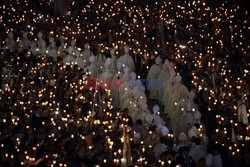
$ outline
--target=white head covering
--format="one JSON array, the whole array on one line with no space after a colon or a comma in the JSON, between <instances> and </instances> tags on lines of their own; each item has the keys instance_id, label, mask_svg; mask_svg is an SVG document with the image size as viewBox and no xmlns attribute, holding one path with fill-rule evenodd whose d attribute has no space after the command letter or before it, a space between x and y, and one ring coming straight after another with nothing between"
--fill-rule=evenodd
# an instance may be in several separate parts
<instances>
[{"instance_id":1,"label":"white head covering","mask_svg":"<svg viewBox=\"0 0 250 167\"><path fill-rule=\"evenodd\" d=\"M174 77L175 76L175 72L176 71L172 70L170 72L170 77Z\"/></svg>"},{"instance_id":2,"label":"white head covering","mask_svg":"<svg viewBox=\"0 0 250 167\"><path fill-rule=\"evenodd\" d=\"M157 105L156 104L153 108L154 115L155 114L158 112L159 112L160 108L158 105Z\"/></svg>"},{"instance_id":3,"label":"white head covering","mask_svg":"<svg viewBox=\"0 0 250 167\"><path fill-rule=\"evenodd\" d=\"M28 33L27 32L23 32L23 38L27 38Z\"/></svg>"},{"instance_id":4,"label":"white head covering","mask_svg":"<svg viewBox=\"0 0 250 167\"><path fill-rule=\"evenodd\" d=\"M71 45L69 48L69 54L72 54L73 52L73 47Z\"/></svg>"},{"instance_id":5,"label":"white head covering","mask_svg":"<svg viewBox=\"0 0 250 167\"><path fill-rule=\"evenodd\" d=\"M180 82L182 78L180 75L177 75L175 78L176 83L177 82Z\"/></svg>"},{"instance_id":6,"label":"white head covering","mask_svg":"<svg viewBox=\"0 0 250 167\"><path fill-rule=\"evenodd\" d=\"M136 80L136 73L132 72L131 75L131 79Z\"/></svg>"},{"instance_id":7,"label":"white head covering","mask_svg":"<svg viewBox=\"0 0 250 167\"><path fill-rule=\"evenodd\" d=\"M190 91L188 97L189 95L189 99L194 99L195 95L194 91L192 90Z\"/></svg>"},{"instance_id":8,"label":"white head covering","mask_svg":"<svg viewBox=\"0 0 250 167\"><path fill-rule=\"evenodd\" d=\"M111 56L115 55L115 49L111 49L113 50L110 50L110 54Z\"/></svg>"},{"instance_id":9,"label":"white head covering","mask_svg":"<svg viewBox=\"0 0 250 167\"><path fill-rule=\"evenodd\" d=\"M80 52L77 50L76 49L75 55L78 57L80 57Z\"/></svg>"},{"instance_id":10,"label":"white head covering","mask_svg":"<svg viewBox=\"0 0 250 167\"><path fill-rule=\"evenodd\" d=\"M192 127L188 132L188 136L190 139L194 136L197 137L197 134L198 130L196 126L192 126Z\"/></svg>"},{"instance_id":11,"label":"white head covering","mask_svg":"<svg viewBox=\"0 0 250 167\"><path fill-rule=\"evenodd\" d=\"M37 35L39 39L41 39L43 35L41 32L37 32L39 33Z\"/></svg>"},{"instance_id":12,"label":"white head covering","mask_svg":"<svg viewBox=\"0 0 250 167\"><path fill-rule=\"evenodd\" d=\"M124 48L125 53L129 53L129 46L126 45Z\"/></svg>"},{"instance_id":13,"label":"white head covering","mask_svg":"<svg viewBox=\"0 0 250 167\"><path fill-rule=\"evenodd\" d=\"M156 65L157 64L160 64L162 61L162 59L158 56L155 60Z\"/></svg>"},{"instance_id":14,"label":"white head covering","mask_svg":"<svg viewBox=\"0 0 250 167\"><path fill-rule=\"evenodd\" d=\"M162 137L163 136L167 136L169 132L169 130L166 126L162 126L160 129Z\"/></svg>"},{"instance_id":15,"label":"white head covering","mask_svg":"<svg viewBox=\"0 0 250 167\"><path fill-rule=\"evenodd\" d=\"M162 66L162 68L164 71L168 69L168 66L165 62Z\"/></svg>"},{"instance_id":16,"label":"white head covering","mask_svg":"<svg viewBox=\"0 0 250 167\"><path fill-rule=\"evenodd\" d=\"M118 71L119 69L119 72L122 68L122 64L121 63L117 63L116 67Z\"/></svg>"},{"instance_id":17,"label":"white head covering","mask_svg":"<svg viewBox=\"0 0 250 167\"><path fill-rule=\"evenodd\" d=\"M153 117L152 114L148 113L147 115L146 113L145 120L149 123L151 123L153 121Z\"/></svg>"},{"instance_id":18,"label":"white head covering","mask_svg":"<svg viewBox=\"0 0 250 167\"><path fill-rule=\"evenodd\" d=\"M89 49L89 43L85 43L84 46L85 49Z\"/></svg>"},{"instance_id":19,"label":"white head covering","mask_svg":"<svg viewBox=\"0 0 250 167\"><path fill-rule=\"evenodd\" d=\"M72 46L75 46L76 42L75 40L72 40L71 43Z\"/></svg>"},{"instance_id":20,"label":"white head covering","mask_svg":"<svg viewBox=\"0 0 250 167\"><path fill-rule=\"evenodd\" d=\"M178 140L181 142L183 142L187 140L187 135L184 133L180 133L178 137Z\"/></svg>"},{"instance_id":21,"label":"white head covering","mask_svg":"<svg viewBox=\"0 0 250 167\"><path fill-rule=\"evenodd\" d=\"M50 37L49 40L50 43L53 43L54 42L54 38L52 37Z\"/></svg>"},{"instance_id":22,"label":"white head covering","mask_svg":"<svg viewBox=\"0 0 250 167\"><path fill-rule=\"evenodd\" d=\"M95 60L95 56L94 55L90 56L89 61L89 62L93 63Z\"/></svg>"},{"instance_id":23,"label":"white head covering","mask_svg":"<svg viewBox=\"0 0 250 167\"><path fill-rule=\"evenodd\" d=\"M124 73L126 74L130 72L128 71L130 71L128 67L127 66L124 68Z\"/></svg>"},{"instance_id":24,"label":"white head covering","mask_svg":"<svg viewBox=\"0 0 250 167\"><path fill-rule=\"evenodd\" d=\"M106 69L110 66L111 62L111 59L109 58L107 58L105 64L104 65Z\"/></svg>"}]
</instances>

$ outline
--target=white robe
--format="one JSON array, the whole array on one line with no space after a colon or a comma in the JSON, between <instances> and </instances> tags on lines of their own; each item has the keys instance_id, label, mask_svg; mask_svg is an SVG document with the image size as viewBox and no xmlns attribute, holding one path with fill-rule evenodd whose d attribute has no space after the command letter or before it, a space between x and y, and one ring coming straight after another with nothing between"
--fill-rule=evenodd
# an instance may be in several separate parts
<instances>
[{"instance_id":1,"label":"white robe","mask_svg":"<svg viewBox=\"0 0 250 167\"><path fill-rule=\"evenodd\" d=\"M90 72L90 75L88 76L93 77L97 77L97 68L94 62L90 64L85 70Z\"/></svg>"},{"instance_id":2,"label":"white robe","mask_svg":"<svg viewBox=\"0 0 250 167\"><path fill-rule=\"evenodd\" d=\"M157 79L158 81L160 79L163 83L163 85L168 78L169 80L169 72L166 70L162 70L164 71L161 71ZM159 100L161 104L164 104L164 100L163 102L164 98L164 84L162 89L158 89L157 91L157 95L156 96L158 100Z\"/></svg>"},{"instance_id":3,"label":"white robe","mask_svg":"<svg viewBox=\"0 0 250 167\"><path fill-rule=\"evenodd\" d=\"M155 125L160 126L165 126L166 122L157 114L153 114L152 117L153 115L153 120L155 121L153 121Z\"/></svg>"},{"instance_id":4,"label":"white robe","mask_svg":"<svg viewBox=\"0 0 250 167\"><path fill-rule=\"evenodd\" d=\"M135 66L133 58L129 55L127 54L126 54L122 56L117 60L117 63L119 63L126 66L130 69L131 72L135 71Z\"/></svg>"},{"instance_id":5,"label":"white robe","mask_svg":"<svg viewBox=\"0 0 250 167\"><path fill-rule=\"evenodd\" d=\"M243 123L247 125L249 125L247 113L246 105L244 104L239 104L238 107L238 121Z\"/></svg>"},{"instance_id":6,"label":"white robe","mask_svg":"<svg viewBox=\"0 0 250 167\"><path fill-rule=\"evenodd\" d=\"M63 58L63 62L65 66L67 63L67 65L71 64L74 59L75 58L71 55L67 55L67 56Z\"/></svg>"},{"instance_id":7,"label":"white robe","mask_svg":"<svg viewBox=\"0 0 250 167\"><path fill-rule=\"evenodd\" d=\"M197 145L195 146L190 148L190 150L189 154L193 159L196 164L198 164L199 159L202 158L206 158L206 153L205 149L200 146L201 145Z\"/></svg>"},{"instance_id":8,"label":"white robe","mask_svg":"<svg viewBox=\"0 0 250 167\"><path fill-rule=\"evenodd\" d=\"M215 156L214 156L210 154L209 153L206 157L206 165L209 167L222 167L222 162L221 155L219 154Z\"/></svg>"},{"instance_id":9,"label":"white robe","mask_svg":"<svg viewBox=\"0 0 250 167\"><path fill-rule=\"evenodd\" d=\"M158 77L161 71L161 66L156 64L152 65L149 71L147 77L149 86L148 84L148 88L150 92L150 99L156 99L157 97L157 95L158 89L154 89L156 86L156 80Z\"/></svg>"},{"instance_id":10,"label":"white robe","mask_svg":"<svg viewBox=\"0 0 250 167\"><path fill-rule=\"evenodd\" d=\"M114 74L118 73L117 72L116 64L117 60L117 57L116 56L112 56L111 58L111 62L110 67L109 67L111 72Z\"/></svg>"},{"instance_id":11,"label":"white robe","mask_svg":"<svg viewBox=\"0 0 250 167\"><path fill-rule=\"evenodd\" d=\"M100 74L99 79L101 79L104 83L105 85L107 83L107 79L112 79L113 77L113 75L109 69L106 69L106 71Z\"/></svg>"},{"instance_id":12,"label":"white robe","mask_svg":"<svg viewBox=\"0 0 250 167\"><path fill-rule=\"evenodd\" d=\"M75 64L77 64L80 68L84 68L85 66L84 59L80 56L78 56L73 60Z\"/></svg>"},{"instance_id":13,"label":"white robe","mask_svg":"<svg viewBox=\"0 0 250 167\"><path fill-rule=\"evenodd\" d=\"M93 53L88 49L87 49L83 51L82 54L83 58L86 62L86 66L88 66L90 64L89 59L91 55L92 57Z\"/></svg>"},{"instance_id":14,"label":"white robe","mask_svg":"<svg viewBox=\"0 0 250 167\"><path fill-rule=\"evenodd\" d=\"M156 158L159 158L162 153L166 151L167 151L167 145L160 143L158 143L155 147L153 151L155 155Z\"/></svg>"}]
</instances>

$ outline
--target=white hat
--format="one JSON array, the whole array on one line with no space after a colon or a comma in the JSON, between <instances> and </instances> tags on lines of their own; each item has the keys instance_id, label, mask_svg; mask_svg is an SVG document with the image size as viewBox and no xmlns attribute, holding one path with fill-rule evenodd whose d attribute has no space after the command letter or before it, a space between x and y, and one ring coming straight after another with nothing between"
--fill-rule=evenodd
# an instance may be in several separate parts
<instances>
[{"instance_id":1,"label":"white hat","mask_svg":"<svg viewBox=\"0 0 250 167\"><path fill-rule=\"evenodd\" d=\"M160 64L162 61L162 59L158 56L155 60L156 65L157 64Z\"/></svg>"},{"instance_id":2,"label":"white hat","mask_svg":"<svg viewBox=\"0 0 250 167\"><path fill-rule=\"evenodd\" d=\"M153 112L156 114L158 111L159 113L160 107L157 105L155 105L153 108Z\"/></svg>"},{"instance_id":3,"label":"white hat","mask_svg":"<svg viewBox=\"0 0 250 167\"><path fill-rule=\"evenodd\" d=\"M90 56L89 61L89 62L93 63L95 60L95 56L94 55Z\"/></svg>"},{"instance_id":4,"label":"white hat","mask_svg":"<svg viewBox=\"0 0 250 167\"><path fill-rule=\"evenodd\" d=\"M180 133L178 137L178 140L181 142L183 142L187 140L187 135L184 133Z\"/></svg>"}]
</instances>

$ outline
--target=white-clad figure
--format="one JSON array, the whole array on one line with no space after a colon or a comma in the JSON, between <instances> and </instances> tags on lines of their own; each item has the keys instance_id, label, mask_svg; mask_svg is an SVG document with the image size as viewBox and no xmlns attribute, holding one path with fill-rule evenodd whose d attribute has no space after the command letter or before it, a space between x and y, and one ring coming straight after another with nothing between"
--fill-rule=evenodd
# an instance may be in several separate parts
<instances>
[{"instance_id":1,"label":"white-clad figure","mask_svg":"<svg viewBox=\"0 0 250 167\"><path fill-rule=\"evenodd\" d=\"M124 75L122 76L122 80L125 81L121 84L120 88L121 86L121 89L119 89L119 96L120 94L119 100L120 98L120 103L123 104L124 102L123 98L122 98L124 94L127 90L127 85L131 78L130 73L130 71L128 67L125 67L124 70Z\"/></svg>"},{"instance_id":2,"label":"white-clad figure","mask_svg":"<svg viewBox=\"0 0 250 167\"><path fill-rule=\"evenodd\" d=\"M37 51L40 53L40 50L45 46L46 48L46 43L43 39L42 36L43 38L43 34L40 32L39 31L37 35L38 37L37 45L38 49Z\"/></svg>"},{"instance_id":3,"label":"white-clad figure","mask_svg":"<svg viewBox=\"0 0 250 167\"><path fill-rule=\"evenodd\" d=\"M197 106L194 102L194 100L195 94L193 90L191 90L188 95L188 99L186 101L186 110L189 111L194 111L192 110L197 109Z\"/></svg>"},{"instance_id":4,"label":"white-clad figure","mask_svg":"<svg viewBox=\"0 0 250 167\"><path fill-rule=\"evenodd\" d=\"M85 65L85 63L82 55L77 49L75 54L77 55L75 55L76 57L74 60L74 64L77 64L79 67L84 69Z\"/></svg>"},{"instance_id":5,"label":"white-clad figure","mask_svg":"<svg viewBox=\"0 0 250 167\"><path fill-rule=\"evenodd\" d=\"M120 98L118 97L120 97L119 92L120 86L122 83L122 78L123 74L122 70L122 66L119 62L116 66L116 67L118 71L114 76L113 79L113 83L114 87L115 88L111 89L111 95L114 108L120 108L121 106L120 102ZM112 64L112 61L111 62Z\"/></svg>"},{"instance_id":6,"label":"white-clad figure","mask_svg":"<svg viewBox=\"0 0 250 167\"><path fill-rule=\"evenodd\" d=\"M119 58L118 58L117 62L123 64L121 65L127 66L130 70L131 71L135 71L135 66L133 58L129 55L129 47L126 45L124 48L124 50L125 54Z\"/></svg>"},{"instance_id":7,"label":"white-clad figure","mask_svg":"<svg viewBox=\"0 0 250 167\"><path fill-rule=\"evenodd\" d=\"M126 98L125 102L122 106L122 109L128 108L130 117L134 111L138 109L137 107L138 107L137 103L135 99L135 95L133 91L132 90L130 91L129 92L128 98Z\"/></svg>"},{"instance_id":8,"label":"white-clad figure","mask_svg":"<svg viewBox=\"0 0 250 167\"><path fill-rule=\"evenodd\" d=\"M15 41L13 32L9 32L8 35L8 36L5 40L6 44L5 47L5 49L9 49L13 51L17 50L16 49L16 42Z\"/></svg>"},{"instance_id":9,"label":"white-clad figure","mask_svg":"<svg viewBox=\"0 0 250 167\"><path fill-rule=\"evenodd\" d=\"M20 40L19 46L19 50L17 51L22 52L24 50L30 49L29 48L30 44L30 40L28 38L28 33L23 31L22 33L23 35L22 34L23 38L21 42Z\"/></svg>"},{"instance_id":10,"label":"white-clad figure","mask_svg":"<svg viewBox=\"0 0 250 167\"><path fill-rule=\"evenodd\" d=\"M164 63L162 66L162 70L160 72L159 77L158 75L157 80L162 81L160 82L165 83L167 79L168 81L170 76L169 74L168 67L167 63ZM164 87L161 88L163 89L158 89L157 92L157 100L159 100L161 104L164 104L163 100L164 98Z\"/></svg>"},{"instance_id":11,"label":"white-clad figure","mask_svg":"<svg viewBox=\"0 0 250 167\"><path fill-rule=\"evenodd\" d=\"M164 97L165 113L167 113L171 116L178 108L179 110L179 104L178 102L182 99L179 99L179 88L181 87L181 83L180 82L181 78L180 75L178 75L171 79L171 81L169 83L168 87L165 91L164 93Z\"/></svg>"},{"instance_id":12,"label":"white-clad figure","mask_svg":"<svg viewBox=\"0 0 250 167\"><path fill-rule=\"evenodd\" d=\"M96 58L96 62L95 60L96 65L98 68L98 74L102 73L101 72L105 71L104 64L106 61L106 57L102 52L102 50L100 46L98 46L98 48ZM111 65L111 61L110 63L109 67ZM101 70L102 68L103 70L103 71Z\"/></svg>"},{"instance_id":13,"label":"white-clad figure","mask_svg":"<svg viewBox=\"0 0 250 167\"><path fill-rule=\"evenodd\" d=\"M31 41L30 46L30 50L29 50L33 55L37 55L37 49L38 49L35 42L33 41Z\"/></svg>"},{"instance_id":14,"label":"white-clad figure","mask_svg":"<svg viewBox=\"0 0 250 167\"><path fill-rule=\"evenodd\" d=\"M196 137L198 136L198 129L194 124L188 131L188 136L190 140L193 136Z\"/></svg>"},{"instance_id":15,"label":"white-clad figure","mask_svg":"<svg viewBox=\"0 0 250 167\"><path fill-rule=\"evenodd\" d=\"M222 161L221 154L217 153L214 155L212 155L211 153L207 155L205 159L206 159L206 163L207 167L222 167Z\"/></svg>"},{"instance_id":16,"label":"white-clad figure","mask_svg":"<svg viewBox=\"0 0 250 167\"><path fill-rule=\"evenodd\" d=\"M166 122L160 117L159 113L160 107L157 105L156 104L153 108L153 123L158 126L165 126Z\"/></svg>"},{"instance_id":17,"label":"white-clad figure","mask_svg":"<svg viewBox=\"0 0 250 167\"><path fill-rule=\"evenodd\" d=\"M183 112L180 116L176 117L172 117L171 122L173 126L172 125L172 130L173 130L175 134L180 135L178 134L183 133L187 134L189 129L193 123L194 119L194 117L192 113L188 112L189 113Z\"/></svg>"},{"instance_id":18,"label":"white-clad figure","mask_svg":"<svg viewBox=\"0 0 250 167\"><path fill-rule=\"evenodd\" d=\"M184 133L180 133L178 137L179 144L175 147L175 151L178 151L179 149L180 148L187 145L188 139L186 134Z\"/></svg>"},{"instance_id":19,"label":"white-clad figure","mask_svg":"<svg viewBox=\"0 0 250 167\"><path fill-rule=\"evenodd\" d=\"M145 121L145 117L148 112L150 113L149 111L147 112L148 109L146 108L148 107L146 103L147 102L142 101L144 100L139 99L138 103L137 101L136 103L138 107L137 109L132 112L131 116L134 123L139 119L140 119L144 122Z\"/></svg>"},{"instance_id":20,"label":"white-clad figure","mask_svg":"<svg viewBox=\"0 0 250 167\"><path fill-rule=\"evenodd\" d=\"M148 85L147 86L149 90L150 94L150 99L157 99L157 95L158 89L155 89L156 85L156 80L158 77L162 69L161 70L161 65L162 59L158 56L155 60L155 64L151 66L151 67L148 73L147 77L148 81Z\"/></svg>"},{"instance_id":21,"label":"white-clad figure","mask_svg":"<svg viewBox=\"0 0 250 167\"><path fill-rule=\"evenodd\" d=\"M95 62L95 57L94 55L90 56L88 62L92 63L84 70L87 71L89 72L89 76L92 77L97 77L97 68Z\"/></svg>"},{"instance_id":22,"label":"white-clad figure","mask_svg":"<svg viewBox=\"0 0 250 167\"><path fill-rule=\"evenodd\" d=\"M105 83L103 84L107 84L108 83L106 82L111 82L114 75L112 74L109 68L111 61L111 59L109 58L107 58L105 64L104 65L105 71L104 72L100 74L99 79L100 79ZM109 81L108 80L109 78Z\"/></svg>"},{"instance_id":23,"label":"white-clad figure","mask_svg":"<svg viewBox=\"0 0 250 167\"><path fill-rule=\"evenodd\" d=\"M63 36L61 36L59 40L60 40L60 46L58 48L58 55L61 55L59 56L64 57L66 54L67 48L65 44L65 37Z\"/></svg>"},{"instance_id":24,"label":"white-clad figure","mask_svg":"<svg viewBox=\"0 0 250 167\"><path fill-rule=\"evenodd\" d=\"M89 43L85 43L84 46L84 52L83 50L82 55L85 62L86 60L86 66L88 66L90 64L89 59L93 54L90 49L90 47Z\"/></svg>"},{"instance_id":25,"label":"white-clad figure","mask_svg":"<svg viewBox=\"0 0 250 167\"><path fill-rule=\"evenodd\" d=\"M115 53L115 49L113 49L110 51L111 59L110 69L113 74L116 74L118 69L115 67L117 67L116 64L118 64L117 61L117 57Z\"/></svg>"},{"instance_id":26,"label":"white-clad figure","mask_svg":"<svg viewBox=\"0 0 250 167\"><path fill-rule=\"evenodd\" d=\"M243 100L238 101L238 122L241 122L246 125L249 125L249 122L247 113L247 109L245 103L245 99L241 99Z\"/></svg>"},{"instance_id":27,"label":"white-clad figure","mask_svg":"<svg viewBox=\"0 0 250 167\"><path fill-rule=\"evenodd\" d=\"M54 62L57 61L58 53L57 52L56 41L55 43L54 38L50 38L49 41L50 41L50 45L48 47L46 51L46 55L50 56L51 57L52 57Z\"/></svg>"},{"instance_id":28,"label":"white-clad figure","mask_svg":"<svg viewBox=\"0 0 250 167\"><path fill-rule=\"evenodd\" d=\"M165 138L161 138L159 142L155 147L153 151L155 155L156 158L159 158L162 153L166 151L167 151L168 148L166 144L165 146L164 139ZM158 125L157 130L159 134L159 135L163 137L163 136L167 136L168 132L169 134L169 129L167 127L163 126L159 126Z\"/></svg>"},{"instance_id":29,"label":"white-clad figure","mask_svg":"<svg viewBox=\"0 0 250 167\"><path fill-rule=\"evenodd\" d=\"M170 102L171 104L171 98L172 94L171 93L173 88L173 84L175 80L175 74L176 74L174 70L172 70L171 72L170 70L169 79L166 80L163 85L164 91L164 97L163 101L164 107L164 113L168 113L170 114L170 111L169 113L170 109L171 105Z\"/></svg>"},{"instance_id":30,"label":"white-clad figure","mask_svg":"<svg viewBox=\"0 0 250 167\"><path fill-rule=\"evenodd\" d=\"M74 60L73 53L74 48L71 46L68 51L69 53L65 58L64 56L63 61L64 65L71 65L72 61Z\"/></svg>"}]
</instances>

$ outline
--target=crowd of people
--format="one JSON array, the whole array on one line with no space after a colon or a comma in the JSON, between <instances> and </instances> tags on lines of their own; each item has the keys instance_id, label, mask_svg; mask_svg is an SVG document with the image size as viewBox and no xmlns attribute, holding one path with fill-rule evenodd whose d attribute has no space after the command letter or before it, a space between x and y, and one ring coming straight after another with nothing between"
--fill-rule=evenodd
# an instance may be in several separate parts
<instances>
[{"instance_id":1,"label":"crowd of people","mask_svg":"<svg viewBox=\"0 0 250 167\"><path fill-rule=\"evenodd\" d=\"M84 5L77 1L69 1L66 13L61 17L54 16L52 1L9 1L2 3L0 44L1 48L1 78L0 82L1 132L0 137L1 163L5 166L158 166L166 166L249 166L249 101L249 66L247 29L248 25L248 11L239 3L228 3L210 4L204 1L128 1L90 1ZM106 81L111 78L122 80L121 89L91 89L87 88L89 76ZM142 82L142 78L162 82L161 89L153 88ZM149 105L153 101L159 105Z\"/></svg>"}]
</instances>

